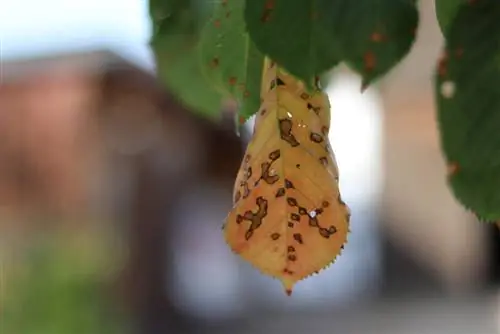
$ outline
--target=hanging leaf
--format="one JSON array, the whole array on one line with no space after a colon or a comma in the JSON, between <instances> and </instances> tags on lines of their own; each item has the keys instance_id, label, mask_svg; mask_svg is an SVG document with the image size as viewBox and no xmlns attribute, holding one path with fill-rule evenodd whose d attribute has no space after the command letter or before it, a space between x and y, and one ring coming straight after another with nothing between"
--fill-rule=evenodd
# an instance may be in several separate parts
<instances>
[{"instance_id":1,"label":"hanging leaf","mask_svg":"<svg viewBox=\"0 0 500 334\"><path fill-rule=\"evenodd\" d=\"M258 50L247 34L243 15L245 0L226 0L218 3L213 16L205 28L201 39L200 48L201 60L204 72L212 85L222 92L236 99L239 104L239 113L245 121L258 110L260 103L259 95L264 57Z\"/></svg>"},{"instance_id":2,"label":"hanging leaf","mask_svg":"<svg viewBox=\"0 0 500 334\"><path fill-rule=\"evenodd\" d=\"M190 109L209 117L218 117L221 110L222 95L213 88L203 75L199 60L197 46L202 23L205 23L204 19L209 11L207 8L203 8L198 4L199 0L168 0L150 0L150 14L152 18L154 31L151 41L151 46L156 60L157 72L161 81Z\"/></svg>"},{"instance_id":3,"label":"hanging leaf","mask_svg":"<svg viewBox=\"0 0 500 334\"><path fill-rule=\"evenodd\" d=\"M500 220L500 214L500 51L500 1L476 0L466 2L461 5L446 34L446 46L435 77L435 90L442 147L448 163L448 178L456 198L467 208L473 211L481 218L487 220Z\"/></svg>"},{"instance_id":4,"label":"hanging leaf","mask_svg":"<svg viewBox=\"0 0 500 334\"><path fill-rule=\"evenodd\" d=\"M237 176L234 191L234 207L227 217L224 229L225 237L232 250L264 273L281 280L286 292L290 294L295 283L317 272L334 261L346 241L349 228L349 209L340 197L338 181L338 168L328 140L330 117L328 96L317 89L313 94L306 93L304 84L268 61L264 74L261 94L263 101L255 120L254 132Z\"/></svg>"},{"instance_id":5,"label":"hanging leaf","mask_svg":"<svg viewBox=\"0 0 500 334\"><path fill-rule=\"evenodd\" d=\"M460 5L469 0L435 0L435 8L437 20L442 32L444 34L449 25L454 18Z\"/></svg>"},{"instance_id":6,"label":"hanging leaf","mask_svg":"<svg viewBox=\"0 0 500 334\"><path fill-rule=\"evenodd\" d=\"M250 36L258 47L264 54L268 55L291 73L308 83L316 76L338 64L339 60L339 54L335 44L336 40L333 31L324 29L325 24L321 21L331 21L335 15L329 11L325 1L313 0L252 0L247 2L245 10L245 18Z\"/></svg>"}]
</instances>

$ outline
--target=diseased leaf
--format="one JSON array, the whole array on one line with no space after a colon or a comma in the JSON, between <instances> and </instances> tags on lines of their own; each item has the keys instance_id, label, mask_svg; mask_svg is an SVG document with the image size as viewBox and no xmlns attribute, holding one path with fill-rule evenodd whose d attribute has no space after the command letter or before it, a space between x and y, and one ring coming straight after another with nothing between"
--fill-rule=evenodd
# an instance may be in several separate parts
<instances>
[{"instance_id":1,"label":"diseased leaf","mask_svg":"<svg viewBox=\"0 0 500 334\"><path fill-rule=\"evenodd\" d=\"M467 208L471 210L484 220L500 220L500 214L500 57L500 1L476 0L466 2L460 6L454 19L447 30L445 50L436 72L435 81L435 90L442 147L448 163L448 178L456 198Z\"/></svg>"},{"instance_id":2,"label":"diseased leaf","mask_svg":"<svg viewBox=\"0 0 500 334\"><path fill-rule=\"evenodd\" d=\"M150 15L152 16L154 32L151 41L151 46L156 60L157 72L161 80L187 107L208 117L218 117L221 111L222 95L213 88L203 75L199 59L197 47L201 26L205 23L204 19L210 10L197 4L201 0L150 0Z\"/></svg>"},{"instance_id":3,"label":"diseased leaf","mask_svg":"<svg viewBox=\"0 0 500 334\"><path fill-rule=\"evenodd\" d=\"M308 83L316 76L338 64L340 58L335 43L335 37L332 31L324 29L325 24L321 24L321 20L331 20L335 15L324 15L324 0L252 0L246 2L245 17L249 33L256 45L264 54L268 55L291 73Z\"/></svg>"},{"instance_id":4,"label":"diseased leaf","mask_svg":"<svg viewBox=\"0 0 500 334\"><path fill-rule=\"evenodd\" d=\"M251 40L246 30L243 14L244 10L245 0L226 0L218 3L213 16L204 29L200 44L201 63L204 71L210 83L220 91L231 96L239 102L239 113L245 120L258 110L260 103L259 95L264 57Z\"/></svg>"},{"instance_id":5,"label":"diseased leaf","mask_svg":"<svg viewBox=\"0 0 500 334\"><path fill-rule=\"evenodd\" d=\"M266 65L261 93L263 101L255 120L254 132L237 176L234 188L234 207L227 217L224 229L225 238L231 249L265 274L281 279L286 291L289 295L295 283L319 271L332 263L340 253L347 239L350 215L348 207L342 200L339 192L337 164L328 139L330 119L330 107L327 95L318 89L313 93L306 92L304 84L268 61Z\"/></svg>"}]
</instances>

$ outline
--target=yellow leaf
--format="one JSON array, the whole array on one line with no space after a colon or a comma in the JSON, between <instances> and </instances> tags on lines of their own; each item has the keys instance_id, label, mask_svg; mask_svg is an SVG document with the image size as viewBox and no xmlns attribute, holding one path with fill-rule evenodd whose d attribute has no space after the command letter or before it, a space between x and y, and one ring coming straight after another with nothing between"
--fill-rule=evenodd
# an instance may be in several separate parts
<instances>
[{"instance_id":1,"label":"yellow leaf","mask_svg":"<svg viewBox=\"0 0 500 334\"><path fill-rule=\"evenodd\" d=\"M249 262L263 273L281 280L286 292L290 295L296 282L318 272L332 263L343 248L349 231L349 209L341 199L338 183L338 168L328 138L330 119L330 106L327 95L318 89L313 93L308 93L302 83L266 58L264 69L261 94L262 102L256 117L253 137L249 144L237 176L234 188L234 205L225 222L224 231L226 241L233 251Z\"/></svg>"}]
</instances>

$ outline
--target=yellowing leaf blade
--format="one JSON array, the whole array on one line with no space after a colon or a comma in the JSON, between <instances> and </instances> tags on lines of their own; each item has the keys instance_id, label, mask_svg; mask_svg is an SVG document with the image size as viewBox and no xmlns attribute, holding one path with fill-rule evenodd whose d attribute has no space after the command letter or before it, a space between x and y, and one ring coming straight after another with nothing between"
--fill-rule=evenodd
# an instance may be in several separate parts
<instances>
[{"instance_id":1,"label":"yellowing leaf blade","mask_svg":"<svg viewBox=\"0 0 500 334\"><path fill-rule=\"evenodd\" d=\"M338 169L328 141L328 127L330 119L329 101L326 95L319 90L313 94L307 93L304 84L268 62L264 76L262 92L263 103L257 114L254 133L237 176L234 191L234 206L227 218L224 230L226 241L236 253L266 274L280 279L289 293L296 282L324 268L334 261L346 241L349 227L349 209L341 199L338 184Z\"/></svg>"}]
</instances>

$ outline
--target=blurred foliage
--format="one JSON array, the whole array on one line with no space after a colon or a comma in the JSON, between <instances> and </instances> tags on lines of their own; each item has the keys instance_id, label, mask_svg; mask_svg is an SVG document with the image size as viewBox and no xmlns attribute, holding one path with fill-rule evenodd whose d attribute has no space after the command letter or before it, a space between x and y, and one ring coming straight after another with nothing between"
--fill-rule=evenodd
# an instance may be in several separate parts
<instances>
[{"instance_id":1,"label":"blurred foliage","mask_svg":"<svg viewBox=\"0 0 500 334\"><path fill-rule=\"evenodd\" d=\"M112 272L110 264L106 259L110 259L109 247L104 247L104 241L93 235L70 236L66 233L62 235L38 236L26 242L29 246L25 249L15 251L15 258L4 269L3 293L0 300L2 307L0 329L0 333L45 334L126 334L128 327L124 318L118 316L117 306L112 302L111 293L105 286Z\"/></svg>"},{"instance_id":2,"label":"blurred foliage","mask_svg":"<svg viewBox=\"0 0 500 334\"><path fill-rule=\"evenodd\" d=\"M455 196L463 205L477 214L483 220L500 220L500 146L500 64L500 1L476 0L462 3L445 33L446 43L443 57L438 66L435 81L435 93L438 109L438 116L443 150L449 165L449 180Z\"/></svg>"}]
</instances>

